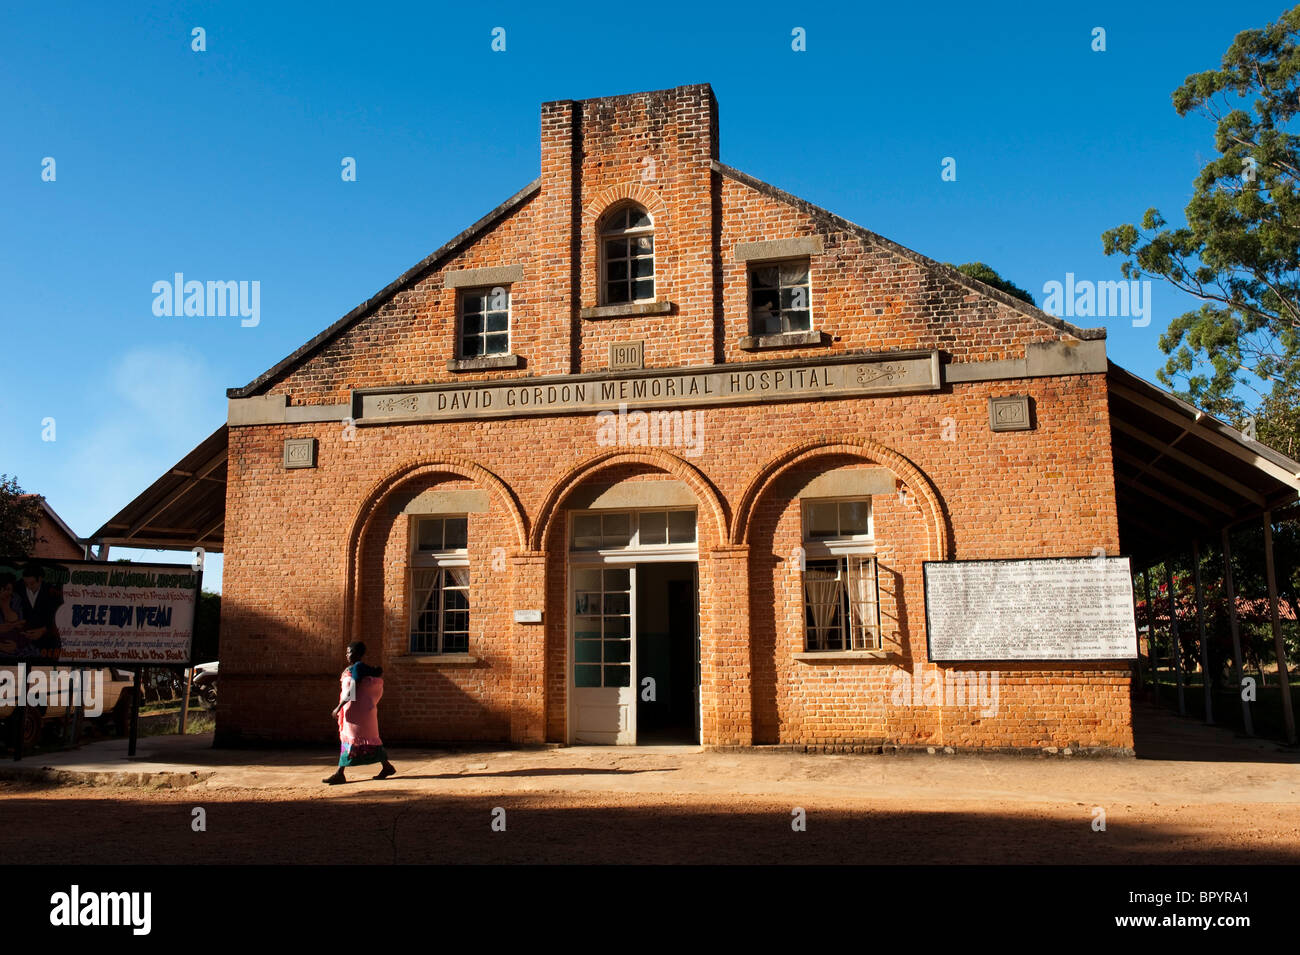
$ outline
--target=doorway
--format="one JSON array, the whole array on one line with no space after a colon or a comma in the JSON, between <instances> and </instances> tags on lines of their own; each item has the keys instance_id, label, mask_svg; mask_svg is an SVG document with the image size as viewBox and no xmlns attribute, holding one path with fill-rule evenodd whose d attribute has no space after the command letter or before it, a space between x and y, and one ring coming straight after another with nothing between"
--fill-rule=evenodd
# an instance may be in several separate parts
<instances>
[{"instance_id":1,"label":"doorway","mask_svg":"<svg viewBox=\"0 0 1300 955\"><path fill-rule=\"evenodd\" d=\"M694 508L656 508L652 509L573 512L571 525L568 579L570 694L568 740L574 743L619 744L696 744L700 738L700 722L697 546Z\"/></svg>"},{"instance_id":2,"label":"doorway","mask_svg":"<svg viewBox=\"0 0 1300 955\"><path fill-rule=\"evenodd\" d=\"M636 741L638 745L698 744L699 688L695 564L682 562L638 564L636 649L638 684L636 723Z\"/></svg>"}]
</instances>

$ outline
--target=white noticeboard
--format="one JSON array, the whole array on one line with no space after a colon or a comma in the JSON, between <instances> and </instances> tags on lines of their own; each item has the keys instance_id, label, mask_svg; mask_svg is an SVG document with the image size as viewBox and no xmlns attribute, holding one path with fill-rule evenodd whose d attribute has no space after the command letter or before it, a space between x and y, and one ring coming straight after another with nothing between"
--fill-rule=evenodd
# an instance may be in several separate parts
<instances>
[{"instance_id":1,"label":"white noticeboard","mask_svg":"<svg viewBox=\"0 0 1300 955\"><path fill-rule=\"evenodd\" d=\"M928 561L923 564L928 651L930 662L1133 660L1137 654L1132 581L1128 557L1097 557L1005 560Z\"/></svg>"}]
</instances>

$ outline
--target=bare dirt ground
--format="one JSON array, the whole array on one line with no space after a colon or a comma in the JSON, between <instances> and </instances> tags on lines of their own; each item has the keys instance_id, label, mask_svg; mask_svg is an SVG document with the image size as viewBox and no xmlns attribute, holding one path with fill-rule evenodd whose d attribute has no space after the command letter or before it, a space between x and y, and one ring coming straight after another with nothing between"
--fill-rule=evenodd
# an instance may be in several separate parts
<instances>
[{"instance_id":1,"label":"bare dirt ground","mask_svg":"<svg viewBox=\"0 0 1300 955\"><path fill-rule=\"evenodd\" d=\"M108 742L38 761L0 781L0 863L328 863L366 861L381 863L621 862L644 863L945 863L1294 864L1300 861L1300 768L1296 753L1273 744L1247 741L1162 714L1147 714L1138 759L944 755L814 755L785 752L718 753L683 747L455 751L395 750L398 777L372 781L373 767L353 769L345 786L325 787L319 780L333 769L330 752L307 750L264 752L213 750L181 736L141 742L139 758L127 762ZM191 784L181 788L54 783L39 767L58 765L64 776L114 780L108 771L169 769ZM207 831L192 830L195 808L204 809ZM792 828L797 808L806 815L806 832ZM1104 832L1093 827L1100 808L1105 814Z\"/></svg>"}]
</instances>

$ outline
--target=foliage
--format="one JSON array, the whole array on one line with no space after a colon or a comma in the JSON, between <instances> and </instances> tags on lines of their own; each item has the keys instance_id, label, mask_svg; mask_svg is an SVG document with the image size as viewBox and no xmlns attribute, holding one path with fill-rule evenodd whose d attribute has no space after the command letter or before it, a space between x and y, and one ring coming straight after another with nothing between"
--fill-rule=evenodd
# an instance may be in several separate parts
<instances>
[{"instance_id":1,"label":"foliage","mask_svg":"<svg viewBox=\"0 0 1300 955\"><path fill-rule=\"evenodd\" d=\"M1265 28L1240 32L1223 57L1220 69L1193 74L1173 93L1173 106L1181 117L1193 112L1216 122L1215 147L1220 156L1206 164L1196 179L1182 227L1170 227L1157 208L1148 209L1139 226L1124 224L1102 234L1104 252L1125 258L1121 271L1127 279L1154 276L1202 300L1201 307L1174 318L1158 343L1168 358L1158 378L1197 406L1236 423L1253 417L1258 438L1291 453L1300 445L1296 407L1300 392L1300 142L1293 129L1300 102L1300 7L1294 7Z\"/></svg>"},{"instance_id":2,"label":"foliage","mask_svg":"<svg viewBox=\"0 0 1300 955\"><path fill-rule=\"evenodd\" d=\"M15 478L0 473L0 555L20 557L29 557L38 541L36 531L41 513L42 500L38 495L25 494Z\"/></svg>"},{"instance_id":3,"label":"foliage","mask_svg":"<svg viewBox=\"0 0 1300 955\"><path fill-rule=\"evenodd\" d=\"M994 269L982 262L973 262L957 266L949 265L964 274L1022 300L1031 305L1036 305L1030 293L1004 278Z\"/></svg>"}]
</instances>

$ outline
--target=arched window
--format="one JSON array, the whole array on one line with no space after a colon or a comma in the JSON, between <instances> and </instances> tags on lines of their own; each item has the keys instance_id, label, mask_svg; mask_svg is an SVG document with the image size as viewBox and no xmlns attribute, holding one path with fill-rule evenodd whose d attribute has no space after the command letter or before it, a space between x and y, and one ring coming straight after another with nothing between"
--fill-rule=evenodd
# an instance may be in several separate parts
<instances>
[{"instance_id":1,"label":"arched window","mask_svg":"<svg viewBox=\"0 0 1300 955\"><path fill-rule=\"evenodd\" d=\"M629 204L616 208L604 217L600 228L601 250L601 282L602 304L609 305L653 301L655 297L654 282L654 247L653 224L645 210L635 205Z\"/></svg>"}]
</instances>

